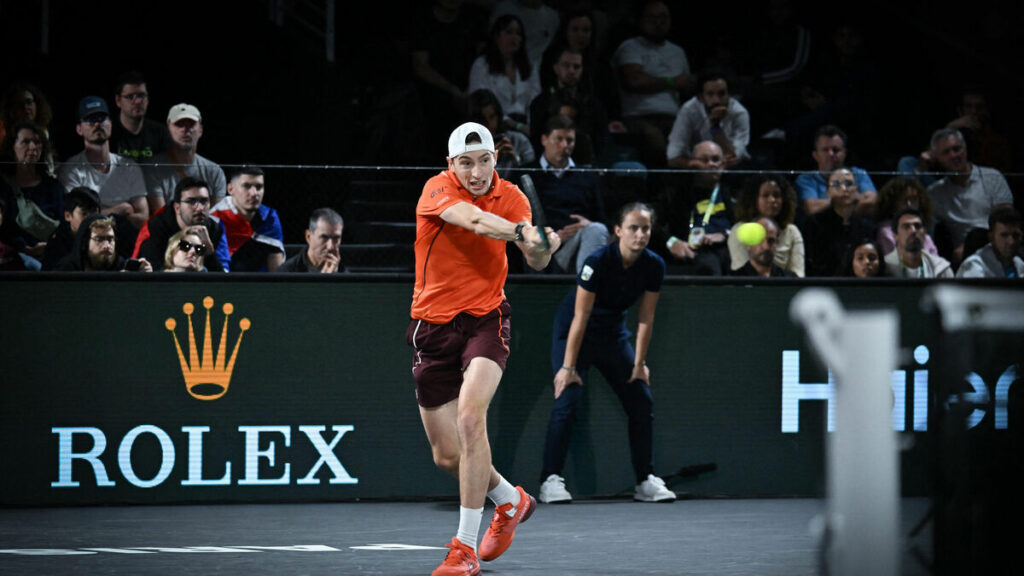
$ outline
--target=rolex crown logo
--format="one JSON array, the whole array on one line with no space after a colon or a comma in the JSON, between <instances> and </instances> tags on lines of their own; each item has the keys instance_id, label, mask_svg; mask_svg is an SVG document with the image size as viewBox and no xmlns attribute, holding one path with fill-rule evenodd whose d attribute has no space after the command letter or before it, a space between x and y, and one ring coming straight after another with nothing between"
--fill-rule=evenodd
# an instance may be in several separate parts
<instances>
[{"instance_id":1,"label":"rolex crown logo","mask_svg":"<svg viewBox=\"0 0 1024 576\"><path fill-rule=\"evenodd\" d=\"M189 394L198 399L207 401L218 399L227 392L244 331L250 329L251 323L248 318L242 318L239 322L240 331L229 360L226 353L230 315L234 312L232 303L225 303L222 308L225 317L219 342L216 359L213 354L213 341L211 335L211 326L210 311L215 303L212 297L205 297L202 304L206 311L206 319L201 358L198 352L192 318L194 307L193 303L184 303L183 310L188 318L188 338L189 356L187 362L175 330L178 323L171 317L165 321L165 328L172 333L186 387Z\"/></svg>"}]
</instances>

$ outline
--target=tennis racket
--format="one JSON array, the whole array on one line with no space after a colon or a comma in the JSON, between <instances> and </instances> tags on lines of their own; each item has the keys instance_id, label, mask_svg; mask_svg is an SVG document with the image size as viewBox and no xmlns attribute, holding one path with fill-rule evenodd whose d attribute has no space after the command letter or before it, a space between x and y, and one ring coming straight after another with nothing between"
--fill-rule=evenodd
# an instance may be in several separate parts
<instances>
[{"instance_id":1,"label":"tennis racket","mask_svg":"<svg viewBox=\"0 0 1024 576\"><path fill-rule=\"evenodd\" d=\"M542 246L546 251L550 251L550 243L546 231L546 218L532 179L529 174L525 174L520 177L520 188L527 197L530 203L533 216L533 224L538 230Z\"/></svg>"}]
</instances>

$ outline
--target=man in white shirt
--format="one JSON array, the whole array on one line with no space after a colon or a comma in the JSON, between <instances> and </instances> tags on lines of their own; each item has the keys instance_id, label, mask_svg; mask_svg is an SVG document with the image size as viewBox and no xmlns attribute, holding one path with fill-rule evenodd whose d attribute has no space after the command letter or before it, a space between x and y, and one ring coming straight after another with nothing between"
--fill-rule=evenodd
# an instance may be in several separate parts
<instances>
[{"instance_id":1,"label":"man in white shirt","mask_svg":"<svg viewBox=\"0 0 1024 576\"><path fill-rule=\"evenodd\" d=\"M694 147L697 143L708 140L715 142L722 148L725 168L734 168L742 161L750 158L747 148L750 138L750 119L748 111L736 100L730 97L727 78L721 71L708 71L700 76L698 81L699 93L684 104L679 110L668 138L667 151L667 160L670 167L686 169L694 167L691 162Z\"/></svg>"},{"instance_id":2,"label":"man in white shirt","mask_svg":"<svg viewBox=\"0 0 1024 576\"><path fill-rule=\"evenodd\" d=\"M685 51L667 39L671 24L671 15L668 5L663 0L648 0L642 3L638 13L641 35L624 41L613 54L612 65L618 77L622 116L629 132L639 135L642 160L649 167L663 167L666 163L666 140L681 104L680 92L691 88L694 81Z\"/></svg>"}]
</instances>

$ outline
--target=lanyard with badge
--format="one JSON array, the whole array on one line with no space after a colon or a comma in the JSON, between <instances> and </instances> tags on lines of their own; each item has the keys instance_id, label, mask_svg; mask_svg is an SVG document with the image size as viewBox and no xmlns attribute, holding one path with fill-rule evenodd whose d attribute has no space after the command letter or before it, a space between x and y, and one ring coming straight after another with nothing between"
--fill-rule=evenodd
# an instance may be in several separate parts
<instances>
[{"instance_id":1,"label":"lanyard with badge","mask_svg":"<svg viewBox=\"0 0 1024 576\"><path fill-rule=\"evenodd\" d=\"M707 208L704 214L701 225L695 227L692 215L691 213L690 230L688 241L691 247L698 247L705 235L705 228L708 224L712 215L719 191L719 185L716 185L710 196Z\"/></svg>"}]
</instances>

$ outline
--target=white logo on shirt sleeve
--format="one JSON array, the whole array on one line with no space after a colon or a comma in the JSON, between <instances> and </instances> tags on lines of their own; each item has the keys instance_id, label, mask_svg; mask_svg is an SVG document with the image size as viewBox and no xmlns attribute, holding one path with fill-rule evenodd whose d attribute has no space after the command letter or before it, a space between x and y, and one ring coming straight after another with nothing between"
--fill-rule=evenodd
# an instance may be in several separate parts
<instances>
[{"instance_id":1,"label":"white logo on shirt sleeve","mask_svg":"<svg viewBox=\"0 0 1024 576\"><path fill-rule=\"evenodd\" d=\"M588 281L591 277L594 271L589 265L585 265L582 270L580 274L580 278L585 281Z\"/></svg>"}]
</instances>

